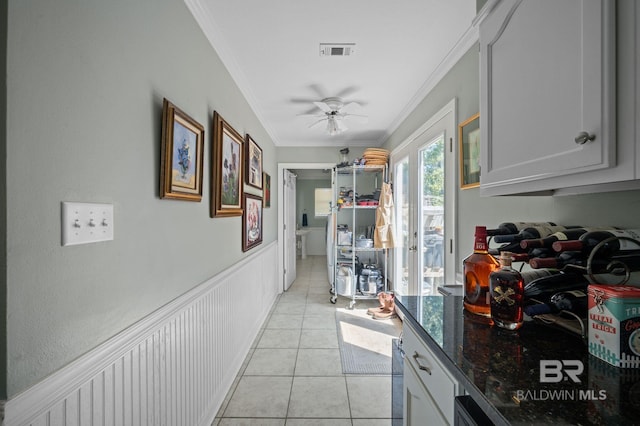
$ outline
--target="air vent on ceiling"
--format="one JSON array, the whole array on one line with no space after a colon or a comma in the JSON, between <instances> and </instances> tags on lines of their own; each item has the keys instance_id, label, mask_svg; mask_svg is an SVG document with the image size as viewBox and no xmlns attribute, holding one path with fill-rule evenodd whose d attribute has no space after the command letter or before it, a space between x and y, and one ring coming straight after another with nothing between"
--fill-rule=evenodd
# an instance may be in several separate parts
<instances>
[{"instance_id":1,"label":"air vent on ceiling","mask_svg":"<svg viewBox=\"0 0 640 426\"><path fill-rule=\"evenodd\" d=\"M320 56L348 56L352 55L355 51L355 43L320 43Z\"/></svg>"}]
</instances>

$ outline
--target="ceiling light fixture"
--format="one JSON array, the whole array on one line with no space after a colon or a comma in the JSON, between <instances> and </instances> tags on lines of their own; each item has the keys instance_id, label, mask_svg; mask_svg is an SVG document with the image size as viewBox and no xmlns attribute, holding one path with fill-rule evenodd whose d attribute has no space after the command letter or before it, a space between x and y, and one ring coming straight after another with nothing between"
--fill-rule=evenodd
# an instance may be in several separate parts
<instances>
[{"instance_id":1,"label":"ceiling light fixture","mask_svg":"<svg viewBox=\"0 0 640 426\"><path fill-rule=\"evenodd\" d=\"M330 136L334 136L344 132L348 128L334 115L329 115L327 119L327 124L326 131Z\"/></svg>"}]
</instances>

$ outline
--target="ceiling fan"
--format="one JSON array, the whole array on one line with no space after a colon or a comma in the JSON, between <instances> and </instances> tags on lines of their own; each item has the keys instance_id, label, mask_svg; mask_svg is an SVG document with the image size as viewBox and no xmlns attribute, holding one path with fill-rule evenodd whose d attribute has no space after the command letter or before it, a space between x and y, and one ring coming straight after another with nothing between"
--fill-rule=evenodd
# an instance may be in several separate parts
<instances>
[{"instance_id":1,"label":"ceiling fan","mask_svg":"<svg viewBox=\"0 0 640 426\"><path fill-rule=\"evenodd\" d=\"M310 125L309 128L313 127L321 123L327 121L326 130L329 135L334 136L348 130L344 120L351 117L355 117L362 122L366 122L367 116L355 113L360 109L360 104L356 102L350 102L345 104L341 97L329 97L318 101L313 101L313 104L321 110L314 114L300 114L303 116L308 116L319 117L319 119Z\"/></svg>"}]
</instances>

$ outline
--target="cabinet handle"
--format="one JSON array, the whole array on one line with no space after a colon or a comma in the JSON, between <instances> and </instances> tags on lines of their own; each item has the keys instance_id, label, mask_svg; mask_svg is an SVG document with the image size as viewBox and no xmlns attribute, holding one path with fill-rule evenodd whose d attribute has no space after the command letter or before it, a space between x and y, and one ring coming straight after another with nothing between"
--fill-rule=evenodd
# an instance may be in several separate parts
<instances>
[{"instance_id":1,"label":"cabinet handle","mask_svg":"<svg viewBox=\"0 0 640 426\"><path fill-rule=\"evenodd\" d=\"M586 143L586 142L595 140L596 136L594 134L590 134L584 131L579 133L577 137L575 139L575 143L581 145Z\"/></svg>"},{"instance_id":2,"label":"cabinet handle","mask_svg":"<svg viewBox=\"0 0 640 426\"><path fill-rule=\"evenodd\" d=\"M432 374L430 368L423 365L419 363L419 355L417 351L415 351L413 357L419 369L425 371L430 375Z\"/></svg>"}]
</instances>

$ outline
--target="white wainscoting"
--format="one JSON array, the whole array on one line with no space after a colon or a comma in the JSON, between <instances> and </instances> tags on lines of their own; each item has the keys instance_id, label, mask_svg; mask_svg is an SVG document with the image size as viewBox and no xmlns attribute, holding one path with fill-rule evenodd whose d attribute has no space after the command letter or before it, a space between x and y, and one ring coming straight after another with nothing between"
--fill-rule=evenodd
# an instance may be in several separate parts
<instances>
[{"instance_id":1,"label":"white wainscoting","mask_svg":"<svg viewBox=\"0 0 640 426\"><path fill-rule=\"evenodd\" d=\"M277 276L277 242L255 251L250 256L140 321L38 384L4 403L4 426L22 425L142 425L157 426L196 425L209 426L214 419L279 291Z\"/></svg>"}]
</instances>

